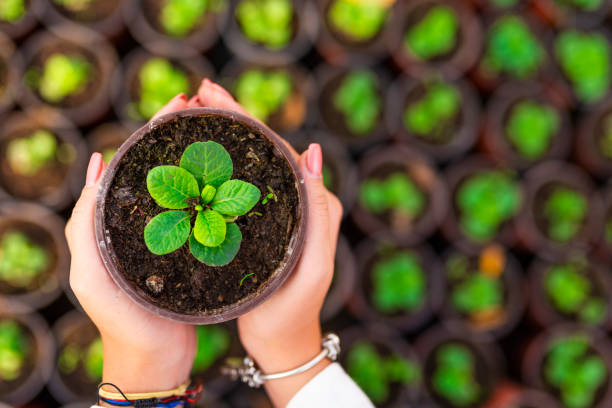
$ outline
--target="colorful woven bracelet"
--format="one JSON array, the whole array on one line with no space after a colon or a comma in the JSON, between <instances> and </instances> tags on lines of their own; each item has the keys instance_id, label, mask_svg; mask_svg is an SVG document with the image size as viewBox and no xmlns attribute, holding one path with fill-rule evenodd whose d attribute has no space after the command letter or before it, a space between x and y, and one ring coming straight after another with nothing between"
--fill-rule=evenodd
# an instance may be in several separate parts
<instances>
[{"instance_id":1,"label":"colorful woven bracelet","mask_svg":"<svg viewBox=\"0 0 612 408\"><path fill-rule=\"evenodd\" d=\"M119 387L111 383L101 383L98 388L98 403L103 402L112 406L130 406L142 408L157 408L192 407L198 401L202 392L202 385L199 384L189 387L187 383L180 386L172 390L152 393L137 393L127 394L122 392ZM112 392L101 389L103 386L111 386L119 392Z\"/></svg>"}]
</instances>

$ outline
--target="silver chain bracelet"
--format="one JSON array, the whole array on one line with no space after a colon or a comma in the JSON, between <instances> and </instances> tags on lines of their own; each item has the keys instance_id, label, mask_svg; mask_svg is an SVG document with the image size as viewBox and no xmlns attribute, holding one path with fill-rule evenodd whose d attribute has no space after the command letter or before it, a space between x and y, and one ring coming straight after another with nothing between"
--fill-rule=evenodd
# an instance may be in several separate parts
<instances>
[{"instance_id":1,"label":"silver chain bracelet","mask_svg":"<svg viewBox=\"0 0 612 408\"><path fill-rule=\"evenodd\" d=\"M247 356L241 361L236 362L234 358L226 360L227 366L222 367L221 371L223 375L230 376L232 380L240 380L252 388L259 388L265 381L284 378L302 373L312 368L325 358L329 358L332 361L336 361L340 352L340 339L335 333L330 333L322 338L322 351L310 361L294 369L284 372L269 374L263 374L260 370L256 368L253 360Z\"/></svg>"}]
</instances>

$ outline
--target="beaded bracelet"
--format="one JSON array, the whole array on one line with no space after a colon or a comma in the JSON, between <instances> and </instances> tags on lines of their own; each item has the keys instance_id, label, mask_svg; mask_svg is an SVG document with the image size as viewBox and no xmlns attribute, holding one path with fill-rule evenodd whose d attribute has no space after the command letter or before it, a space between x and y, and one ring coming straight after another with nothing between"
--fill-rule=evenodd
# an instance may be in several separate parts
<instances>
[{"instance_id":1,"label":"beaded bracelet","mask_svg":"<svg viewBox=\"0 0 612 408\"><path fill-rule=\"evenodd\" d=\"M131 406L141 408L153 408L159 407L163 408L186 407L194 406L199 399L203 388L201 384L196 385L189 388L187 383L180 386L172 390L152 393L137 393L129 394L123 393L119 387L111 383L103 383L98 386L98 403L103 402L112 406ZM105 385L111 386L119 392L112 392L101 389Z\"/></svg>"}]
</instances>

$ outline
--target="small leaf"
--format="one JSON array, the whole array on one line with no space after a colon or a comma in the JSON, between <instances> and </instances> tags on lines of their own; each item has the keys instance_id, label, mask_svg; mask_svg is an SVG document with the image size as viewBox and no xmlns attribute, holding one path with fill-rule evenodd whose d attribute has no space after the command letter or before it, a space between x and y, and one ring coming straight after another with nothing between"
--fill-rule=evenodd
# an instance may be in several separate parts
<instances>
[{"instance_id":1,"label":"small leaf","mask_svg":"<svg viewBox=\"0 0 612 408\"><path fill-rule=\"evenodd\" d=\"M199 196L199 192L198 185L195 179L189 172L182 168L175 166L158 166L149 171L147 175L147 189L158 205L171 209L182 209L188 207L187 199Z\"/></svg>"},{"instance_id":2,"label":"small leaf","mask_svg":"<svg viewBox=\"0 0 612 408\"><path fill-rule=\"evenodd\" d=\"M223 146L218 143L211 141L205 142L196 142L187 147L182 156L180 162L180 166L190 172L197 180L201 189L207 184L211 185L216 188L230 179L233 173L233 164L230 156Z\"/></svg>"},{"instance_id":3,"label":"small leaf","mask_svg":"<svg viewBox=\"0 0 612 408\"><path fill-rule=\"evenodd\" d=\"M219 245L224 241L226 234L226 222L222 215L216 211L208 209L206 211L197 213L194 228L194 234L196 239L203 245L209 247L215 247Z\"/></svg>"},{"instance_id":4,"label":"small leaf","mask_svg":"<svg viewBox=\"0 0 612 408\"><path fill-rule=\"evenodd\" d=\"M225 215L238 216L245 214L259 201L261 194L260 190L252 184L239 180L231 180L225 182L219 187L212 203L211 208Z\"/></svg>"},{"instance_id":5,"label":"small leaf","mask_svg":"<svg viewBox=\"0 0 612 408\"><path fill-rule=\"evenodd\" d=\"M212 201L216 193L216 188L211 185L206 185L203 189L201 195L202 202L203 204L207 204L211 201Z\"/></svg>"},{"instance_id":6,"label":"small leaf","mask_svg":"<svg viewBox=\"0 0 612 408\"><path fill-rule=\"evenodd\" d=\"M241 231L235 223L227 224L227 231L225 239L219 246L213 247L208 247L203 245L195 238L193 233L189 238L189 242L190 250L196 259L210 266L222 266L231 262L239 251L242 238Z\"/></svg>"},{"instance_id":7,"label":"small leaf","mask_svg":"<svg viewBox=\"0 0 612 408\"><path fill-rule=\"evenodd\" d=\"M185 211L166 211L155 216L146 226L144 230L144 234L145 244L151 252L158 255L162 255L170 253L178 249L185 243L189 236L191 228L190 221L191 215Z\"/></svg>"}]
</instances>

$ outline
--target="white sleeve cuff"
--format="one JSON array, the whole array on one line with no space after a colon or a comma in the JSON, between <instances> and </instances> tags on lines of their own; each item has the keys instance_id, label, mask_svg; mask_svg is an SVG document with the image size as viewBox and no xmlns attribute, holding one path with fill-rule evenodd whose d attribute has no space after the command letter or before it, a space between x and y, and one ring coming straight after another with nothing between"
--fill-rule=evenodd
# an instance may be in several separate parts
<instances>
[{"instance_id":1,"label":"white sleeve cuff","mask_svg":"<svg viewBox=\"0 0 612 408\"><path fill-rule=\"evenodd\" d=\"M340 407L363 408L374 408L374 406L364 393L346 373L338 363L332 363L300 389L287 405L287 408L336 408Z\"/></svg>"}]
</instances>

